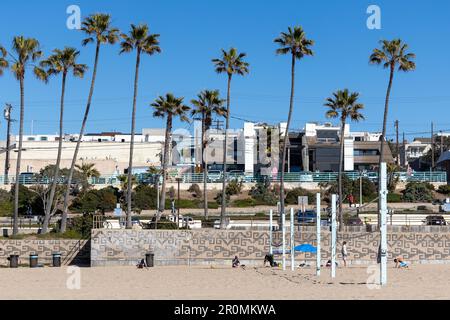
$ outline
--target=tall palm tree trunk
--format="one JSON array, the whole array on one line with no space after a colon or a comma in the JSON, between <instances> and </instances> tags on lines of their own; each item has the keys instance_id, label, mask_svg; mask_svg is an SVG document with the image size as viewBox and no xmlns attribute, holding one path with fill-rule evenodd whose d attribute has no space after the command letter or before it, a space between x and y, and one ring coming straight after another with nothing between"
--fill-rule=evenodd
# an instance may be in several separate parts
<instances>
[{"instance_id":1,"label":"tall palm tree trunk","mask_svg":"<svg viewBox=\"0 0 450 320\"><path fill-rule=\"evenodd\" d=\"M21 168L21 162L23 139L23 135L24 113L24 78L23 74L20 78L20 113L19 138L18 153L16 167L15 181L14 206L13 229L13 236L17 235L19 231L18 224L19 188L20 184L19 179Z\"/></svg>"},{"instance_id":2,"label":"tall palm tree trunk","mask_svg":"<svg viewBox=\"0 0 450 320\"><path fill-rule=\"evenodd\" d=\"M67 75L65 71L63 74L62 82L61 101L60 106L59 141L58 148L57 159L55 167L55 171L52 183L49 197L46 205L45 212L45 216L43 225L42 229L42 233L45 234L48 232L49 222L50 222L53 203L55 195L57 185L59 177L61 157L62 152L63 136L63 130L64 108L65 91L66 81L66 77Z\"/></svg>"},{"instance_id":3,"label":"tall palm tree trunk","mask_svg":"<svg viewBox=\"0 0 450 320\"><path fill-rule=\"evenodd\" d=\"M132 119L131 132L130 153L128 171L128 175L127 198L127 228L132 228L132 194L133 186L132 182L133 174L132 170L133 166L133 157L134 149L135 133L136 111L136 105L138 90L139 69L140 63L140 56L141 52L139 48L137 50L136 68L135 72L134 93L133 102Z\"/></svg>"},{"instance_id":4,"label":"tall palm tree trunk","mask_svg":"<svg viewBox=\"0 0 450 320\"><path fill-rule=\"evenodd\" d=\"M165 208L166 192L166 184L167 170L169 162L169 148L171 145L171 141L170 136L172 128L172 115L168 114L167 118L166 133L164 149L163 164L163 178L161 190L160 201L159 215L164 212Z\"/></svg>"},{"instance_id":5,"label":"tall palm tree trunk","mask_svg":"<svg viewBox=\"0 0 450 320\"><path fill-rule=\"evenodd\" d=\"M220 222L220 226L222 230L225 226L226 205L226 199L227 169L227 155L228 135L228 131L230 127L230 107L231 85L232 75L228 75L227 94L227 106L226 127L224 140L223 153L223 171L222 194L221 213Z\"/></svg>"},{"instance_id":6,"label":"tall palm tree trunk","mask_svg":"<svg viewBox=\"0 0 450 320\"><path fill-rule=\"evenodd\" d=\"M343 187L342 183L343 181L344 161L345 139L345 121L342 121L340 135L340 155L339 162L338 179L338 183L339 205L339 231L342 231L343 225Z\"/></svg>"},{"instance_id":7,"label":"tall palm tree trunk","mask_svg":"<svg viewBox=\"0 0 450 320\"><path fill-rule=\"evenodd\" d=\"M295 55L292 55L291 76L291 88L290 105L285 135L283 143L282 160L281 172L280 183L280 225L283 229L285 225L282 225L282 215L285 215L285 193L284 182L286 162L287 147L289 139L289 132L293 111L294 104L295 86Z\"/></svg>"},{"instance_id":8,"label":"tall palm tree trunk","mask_svg":"<svg viewBox=\"0 0 450 320\"><path fill-rule=\"evenodd\" d=\"M10 135L11 125L11 111L10 109L9 117L7 120L7 135L6 140L7 138L6 144L7 148L6 149L5 161L4 176L4 184L7 185L9 184L9 180L10 160L10 147L11 143L10 139L11 133Z\"/></svg>"},{"instance_id":9,"label":"tall palm tree trunk","mask_svg":"<svg viewBox=\"0 0 450 320\"><path fill-rule=\"evenodd\" d=\"M101 42L97 41L95 57L94 67L88 100L86 107L84 116L81 127L79 136L74 153L71 165L68 179L67 184L67 188L65 193L63 213L62 217L61 226L61 233L64 233L66 231L67 221L67 213L69 204L70 190L73 176L80 146L83 135L84 135L85 129L89 114L94 90L98 64L99 55L100 47L100 43Z\"/></svg>"},{"instance_id":10,"label":"tall palm tree trunk","mask_svg":"<svg viewBox=\"0 0 450 320\"><path fill-rule=\"evenodd\" d=\"M395 67L393 64L391 67L389 83L386 96L385 106L383 124L382 135L380 139L381 140L380 155L380 165L384 160L384 148L386 137L386 131L388 115L389 107L390 96L393 82Z\"/></svg>"},{"instance_id":11,"label":"tall palm tree trunk","mask_svg":"<svg viewBox=\"0 0 450 320\"><path fill-rule=\"evenodd\" d=\"M208 219L208 202L207 179L208 173L207 162L206 155L207 157L206 150L207 145L206 136L206 117L204 111L202 114L202 152L203 174L203 189L204 211L204 215L205 219Z\"/></svg>"},{"instance_id":12,"label":"tall palm tree trunk","mask_svg":"<svg viewBox=\"0 0 450 320\"><path fill-rule=\"evenodd\" d=\"M393 81L395 69L395 64L391 64L390 73L390 77L386 95L384 115L383 122L382 135L380 138L381 143L380 150L379 173L379 179L378 188L379 194L381 191L381 180L380 182L381 174L381 163L384 162L384 152L386 136L386 131L388 115L390 97ZM380 216L381 204L381 196L378 202L378 226L381 226Z\"/></svg>"}]
</instances>

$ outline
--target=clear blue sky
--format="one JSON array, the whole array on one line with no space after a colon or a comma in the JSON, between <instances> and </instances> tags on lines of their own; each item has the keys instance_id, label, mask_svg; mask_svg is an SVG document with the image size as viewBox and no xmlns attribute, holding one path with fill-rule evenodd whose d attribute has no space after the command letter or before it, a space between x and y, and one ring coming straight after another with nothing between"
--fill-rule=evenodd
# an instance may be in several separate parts
<instances>
[{"instance_id":1,"label":"clear blue sky","mask_svg":"<svg viewBox=\"0 0 450 320\"><path fill-rule=\"evenodd\" d=\"M96 12L110 13L113 17L114 25L127 32L131 23L148 22L152 32L161 34L162 55L143 58L142 62L137 124L139 130L144 127L164 127L161 120L152 118L149 105L158 95L170 92L190 100L202 89L220 89L225 96L226 84L225 76L215 74L211 60L219 55L220 49L234 46L247 54L251 69L250 75L244 78L235 78L232 84L232 115L248 119L273 123L286 120L289 103L290 77L290 61L288 57L276 56L273 39L292 25L302 25L308 37L316 41L314 57L305 59L297 65L297 95L293 125L295 129L303 128L305 121L325 121L323 102L334 90L345 88L361 93L361 102L366 105L366 121L353 126L353 130L380 131L388 74L386 70L368 64L368 57L381 39L399 37L406 41L417 55L417 71L406 74L397 74L394 83L388 129L392 134L394 120L400 119L400 132L430 132L430 122L434 121L437 129L450 129L450 24L449 20L450 4L449 0L409 1L366 0L318 1L289 0L277 1L152 0L104 1L55 0L37 1L26 0L4 2L0 22L0 44L9 49L13 35L22 35L39 39L46 55L53 49L74 45L83 51L79 61L92 67L94 51L92 46L81 48L82 33L66 29L66 8L72 4L80 5L83 17ZM118 55L119 46L102 47L99 72L88 132L113 130L130 132L130 125L135 55ZM34 120L34 133L56 134L57 130L60 87L60 78L55 78L47 85L40 83L29 72L26 82L26 133L30 133L32 120ZM87 96L91 73L82 80L69 78L68 87L65 132L78 132ZM16 106L14 117L18 119L19 85L8 72L0 81L0 103L11 102ZM382 12L382 30L368 30L366 9L371 4L380 5ZM0 139L5 137L5 126L2 118ZM242 127L242 121L233 120L232 127Z\"/></svg>"}]
</instances>

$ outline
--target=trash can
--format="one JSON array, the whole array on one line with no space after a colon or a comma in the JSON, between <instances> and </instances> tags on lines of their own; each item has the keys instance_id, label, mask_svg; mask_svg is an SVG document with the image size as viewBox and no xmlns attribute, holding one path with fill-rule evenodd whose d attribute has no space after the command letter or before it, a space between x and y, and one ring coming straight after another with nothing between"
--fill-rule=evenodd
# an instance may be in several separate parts
<instances>
[{"instance_id":1,"label":"trash can","mask_svg":"<svg viewBox=\"0 0 450 320\"><path fill-rule=\"evenodd\" d=\"M61 254L59 253L53 253L52 256L53 267L61 267Z\"/></svg>"},{"instance_id":2,"label":"trash can","mask_svg":"<svg viewBox=\"0 0 450 320\"><path fill-rule=\"evenodd\" d=\"M10 263L10 268L18 268L18 265L19 255L10 255L10 257L8 259Z\"/></svg>"},{"instance_id":3,"label":"trash can","mask_svg":"<svg viewBox=\"0 0 450 320\"><path fill-rule=\"evenodd\" d=\"M38 266L38 255L36 254L30 254L30 268L37 268Z\"/></svg>"},{"instance_id":4,"label":"trash can","mask_svg":"<svg viewBox=\"0 0 450 320\"><path fill-rule=\"evenodd\" d=\"M154 267L154 253L151 252L146 254L146 261L147 267Z\"/></svg>"}]
</instances>

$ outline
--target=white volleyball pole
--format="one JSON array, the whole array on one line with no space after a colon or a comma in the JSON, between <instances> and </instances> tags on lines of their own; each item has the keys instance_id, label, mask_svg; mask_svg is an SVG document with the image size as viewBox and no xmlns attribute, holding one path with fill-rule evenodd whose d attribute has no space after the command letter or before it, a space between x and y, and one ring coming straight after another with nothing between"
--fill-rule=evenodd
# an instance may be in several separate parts
<instances>
[{"instance_id":1,"label":"white volleyball pole","mask_svg":"<svg viewBox=\"0 0 450 320\"><path fill-rule=\"evenodd\" d=\"M320 277L321 265L321 194L317 192L316 202L316 206L317 210L316 215L316 230L317 244L316 265L316 275Z\"/></svg>"},{"instance_id":2,"label":"white volleyball pole","mask_svg":"<svg viewBox=\"0 0 450 320\"><path fill-rule=\"evenodd\" d=\"M290 234L291 252L291 271L294 271L295 269L295 248L294 229L294 208L291 208L290 215L290 219L291 221L290 226L291 224Z\"/></svg>"},{"instance_id":3,"label":"white volleyball pole","mask_svg":"<svg viewBox=\"0 0 450 320\"><path fill-rule=\"evenodd\" d=\"M387 210L387 193L388 195L387 186L387 167L386 163L381 163L380 178L380 226L381 239L380 248L381 261L380 266L380 285L385 286L387 283Z\"/></svg>"},{"instance_id":4,"label":"white volleyball pole","mask_svg":"<svg viewBox=\"0 0 450 320\"><path fill-rule=\"evenodd\" d=\"M269 227L269 243L270 241L269 248L269 254L273 255L273 210L270 210L270 214Z\"/></svg>"},{"instance_id":5,"label":"white volleyball pole","mask_svg":"<svg viewBox=\"0 0 450 320\"><path fill-rule=\"evenodd\" d=\"M280 213L282 214L282 260L283 270L286 270L286 237L285 218L285 212Z\"/></svg>"},{"instance_id":6,"label":"white volleyball pole","mask_svg":"<svg viewBox=\"0 0 450 320\"><path fill-rule=\"evenodd\" d=\"M334 193L332 196L332 209L331 230L331 277L334 278L336 277L336 226L337 228L336 221L336 207L337 197Z\"/></svg>"}]
</instances>

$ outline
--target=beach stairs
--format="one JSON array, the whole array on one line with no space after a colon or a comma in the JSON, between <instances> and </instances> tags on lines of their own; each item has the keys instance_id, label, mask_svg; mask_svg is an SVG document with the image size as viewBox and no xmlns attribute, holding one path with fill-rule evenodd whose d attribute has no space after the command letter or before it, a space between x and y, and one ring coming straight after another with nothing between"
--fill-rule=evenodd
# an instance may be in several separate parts
<instances>
[{"instance_id":1,"label":"beach stairs","mask_svg":"<svg viewBox=\"0 0 450 320\"><path fill-rule=\"evenodd\" d=\"M76 265L82 266L86 265L90 265L90 254L91 238L90 236L83 239L77 241L77 242L67 253L63 255L62 264L63 266Z\"/></svg>"}]
</instances>

